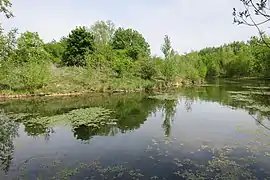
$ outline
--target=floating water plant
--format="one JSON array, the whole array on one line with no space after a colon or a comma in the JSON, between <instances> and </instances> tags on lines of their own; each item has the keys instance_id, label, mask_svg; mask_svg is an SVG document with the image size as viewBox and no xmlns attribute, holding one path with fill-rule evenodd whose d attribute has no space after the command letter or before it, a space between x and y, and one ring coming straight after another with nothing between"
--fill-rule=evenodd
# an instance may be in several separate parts
<instances>
[{"instance_id":1,"label":"floating water plant","mask_svg":"<svg viewBox=\"0 0 270 180\"><path fill-rule=\"evenodd\" d=\"M70 122L74 129L75 128L79 127L84 125L84 126L96 128L98 129L103 126L108 125L112 125L116 124L116 119L111 118L113 111L104 108L98 107L90 107L92 108L81 109L70 111L71 112L65 114L48 117L41 117L33 118L25 120L25 122L28 126L32 126L41 125L45 127L53 126L54 125L60 122L62 123L69 124L70 124Z\"/></svg>"},{"instance_id":2,"label":"floating water plant","mask_svg":"<svg viewBox=\"0 0 270 180\"><path fill-rule=\"evenodd\" d=\"M267 87L260 86L262 87L250 86L242 86L242 88L250 89L254 89L265 90L270 89L270 87L265 86Z\"/></svg>"},{"instance_id":3,"label":"floating water plant","mask_svg":"<svg viewBox=\"0 0 270 180\"><path fill-rule=\"evenodd\" d=\"M149 99L166 100L178 100L179 98L180 97L176 94L156 94L158 95L148 96Z\"/></svg>"},{"instance_id":4,"label":"floating water plant","mask_svg":"<svg viewBox=\"0 0 270 180\"><path fill-rule=\"evenodd\" d=\"M102 126L107 125L115 125L117 120L112 118L112 115L113 111L104 108L98 107L95 107L91 108L74 110L70 112L66 115L68 119L72 122L73 127L78 127L83 125L86 126L90 127L99 128Z\"/></svg>"},{"instance_id":5,"label":"floating water plant","mask_svg":"<svg viewBox=\"0 0 270 180\"><path fill-rule=\"evenodd\" d=\"M270 92L264 91L228 91L228 93L232 94L236 94L249 95L270 95Z\"/></svg>"},{"instance_id":6,"label":"floating water plant","mask_svg":"<svg viewBox=\"0 0 270 180\"><path fill-rule=\"evenodd\" d=\"M255 105L251 105L247 106L247 108L255 110L262 112L268 113L269 111L270 113L270 107L268 106L259 105L253 104Z\"/></svg>"}]
</instances>

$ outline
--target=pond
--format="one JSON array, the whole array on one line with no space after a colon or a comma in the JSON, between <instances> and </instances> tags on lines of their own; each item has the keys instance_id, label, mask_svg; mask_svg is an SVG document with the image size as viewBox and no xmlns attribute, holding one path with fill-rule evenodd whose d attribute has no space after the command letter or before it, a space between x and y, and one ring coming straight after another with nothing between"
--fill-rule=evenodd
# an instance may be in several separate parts
<instances>
[{"instance_id":1,"label":"pond","mask_svg":"<svg viewBox=\"0 0 270 180\"><path fill-rule=\"evenodd\" d=\"M0 101L0 179L25 179L29 180L44 179L135 179L235 179L270 179L270 89L269 82L257 81L245 81L241 82L220 80L198 87L183 88L177 91L160 94L127 94L123 95L95 94L72 97L45 97Z\"/></svg>"}]
</instances>

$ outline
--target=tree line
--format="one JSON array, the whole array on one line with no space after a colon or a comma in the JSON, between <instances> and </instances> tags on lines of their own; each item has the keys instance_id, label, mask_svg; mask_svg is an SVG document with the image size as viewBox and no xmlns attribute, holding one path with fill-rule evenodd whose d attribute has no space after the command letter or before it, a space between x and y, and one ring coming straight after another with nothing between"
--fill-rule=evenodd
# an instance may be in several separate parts
<instances>
[{"instance_id":1,"label":"tree line","mask_svg":"<svg viewBox=\"0 0 270 180\"><path fill-rule=\"evenodd\" d=\"M151 50L149 44L141 33L133 29L120 27L117 28L112 21L97 21L91 27L82 26L74 28L67 37L63 37L58 41L54 40L48 43L44 43L37 32L25 32L19 35L17 28L5 33L2 27L0 31L0 86L3 91L25 91L29 92L44 91L62 92L64 87L68 91L76 91L84 89L106 90L119 89L154 88L160 88L169 87L176 83L184 84L189 82L196 83L208 77L261 77L268 78L270 75L270 63L269 56L270 50L263 41L270 41L269 37L265 35L263 40L257 37L252 37L248 42L234 42L217 47L209 47L198 51L194 51L184 54L180 54L172 48L171 41L168 35L165 35L164 42L161 46L161 50L164 56L151 56Z\"/></svg>"}]
</instances>

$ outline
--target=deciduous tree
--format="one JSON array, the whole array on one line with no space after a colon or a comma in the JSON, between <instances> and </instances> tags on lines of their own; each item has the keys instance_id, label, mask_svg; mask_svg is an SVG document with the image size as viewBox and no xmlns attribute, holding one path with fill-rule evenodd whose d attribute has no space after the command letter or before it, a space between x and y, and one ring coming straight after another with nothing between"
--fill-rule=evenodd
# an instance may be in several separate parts
<instances>
[{"instance_id":1,"label":"deciduous tree","mask_svg":"<svg viewBox=\"0 0 270 180\"><path fill-rule=\"evenodd\" d=\"M76 27L76 29L72 30L70 34L68 36L66 42L66 48L62 61L65 65L70 66L84 66L86 65L86 61L85 59L86 55L93 53L94 49L94 37L89 30L85 27Z\"/></svg>"}]
</instances>

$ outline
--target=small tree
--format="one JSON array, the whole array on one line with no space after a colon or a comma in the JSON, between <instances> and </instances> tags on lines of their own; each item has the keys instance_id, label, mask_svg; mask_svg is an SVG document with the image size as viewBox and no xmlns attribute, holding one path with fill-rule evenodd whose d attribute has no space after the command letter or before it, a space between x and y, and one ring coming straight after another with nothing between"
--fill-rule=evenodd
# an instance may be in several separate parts
<instances>
[{"instance_id":1,"label":"small tree","mask_svg":"<svg viewBox=\"0 0 270 180\"><path fill-rule=\"evenodd\" d=\"M62 61L65 65L70 66L84 66L86 65L86 61L85 59L86 55L93 53L94 49L94 36L88 31L86 27L77 27L76 29L72 30L67 39L67 43L66 48Z\"/></svg>"},{"instance_id":2,"label":"small tree","mask_svg":"<svg viewBox=\"0 0 270 180\"><path fill-rule=\"evenodd\" d=\"M161 50L165 57L165 59L169 59L174 51L172 48L171 43L171 41L168 35L165 35L164 39L164 43L161 47Z\"/></svg>"},{"instance_id":3,"label":"small tree","mask_svg":"<svg viewBox=\"0 0 270 180\"><path fill-rule=\"evenodd\" d=\"M17 41L16 60L19 63L29 62L31 60L40 61L44 61L48 62L49 60L49 54L45 51L43 42L40 38L37 32L31 32L27 31L27 32L21 34Z\"/></svg>"}]
</instances>

